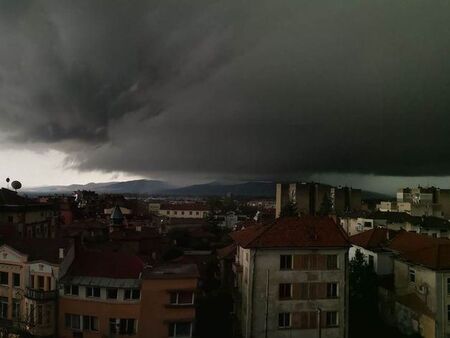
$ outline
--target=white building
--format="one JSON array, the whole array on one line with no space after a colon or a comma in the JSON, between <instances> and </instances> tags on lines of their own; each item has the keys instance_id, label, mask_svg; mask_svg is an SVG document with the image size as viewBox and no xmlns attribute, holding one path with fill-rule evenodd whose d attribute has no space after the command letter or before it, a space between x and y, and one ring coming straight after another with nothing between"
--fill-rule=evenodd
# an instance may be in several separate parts
<instances>
[{"instance_id":1,"label":"white building","mask_svg":"<svg viewBox=\"0 0 450 338\"><path fill-rule=\"evenodd\" d=\"M270 225L254 225L230 234L237 245L237 252L234 268L239 296L236 305L236 311L241 322L242 336L246 338L255 337L269 337L278 338L299 336L307 338L319 337L343 338L348 336L348 256L349 242L340 228L331 218L308 216L299 218L280 218Z\"/></svg>"}]
</instances>

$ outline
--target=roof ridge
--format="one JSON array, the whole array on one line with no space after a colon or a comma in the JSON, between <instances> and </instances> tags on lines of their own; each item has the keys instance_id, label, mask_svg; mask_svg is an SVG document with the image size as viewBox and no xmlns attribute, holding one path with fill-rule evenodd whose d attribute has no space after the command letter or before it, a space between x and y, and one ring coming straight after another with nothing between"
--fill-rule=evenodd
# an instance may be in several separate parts
<instances>
[{"instance_id":1,"label":"roof ridge","mask_svg":"<svg viewBox=\"0 0 450 338\"><path fill-rule=\"evenodd\" d=\"M271 222L273 223L267 224L261 224L262 228L262 231L258 234L250 241L247 244L247 246L251 244L259 238L270 229L276 225L277 220L275 220Z\"/></svg>"}]
</instances>

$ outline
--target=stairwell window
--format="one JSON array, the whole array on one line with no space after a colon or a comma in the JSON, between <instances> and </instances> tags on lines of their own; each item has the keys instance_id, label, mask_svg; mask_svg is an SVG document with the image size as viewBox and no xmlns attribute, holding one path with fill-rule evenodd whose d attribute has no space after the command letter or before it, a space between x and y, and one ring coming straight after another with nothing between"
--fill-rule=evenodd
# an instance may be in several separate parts
<instances>
[{"instance_id":1,"label":"stairwell window","mask_svg":"<svg viewBox=\"0 0 450 338\"><path fill-rule=\"evenodd\" d=\"M291 313L283 312L284 313L279 313L278 318L278 327L282 329L291 327Z\"/></svg>"},{"instance_id":2,"label":"stairwell window","mask_svg":"<svg viewBox=\"0 0 450 338\"><path fill-rule=\"evenodd\" d=\"M330 311L326 312L326 326L329 327L337 327L338 325L338 313L335 311Z\"/></svg>"},{"instance_id":3,"label":"stairwell window","mask_svg":"<svg viewBox=\"0 0 450 338\"><path fill-rule=\"evenodd\" d=\"M292 255L280 255L280 270L292 270L293 268L293 262Z\"/></svg>"},{"instance_id":4,"label":"stairwell window","mask_svg":"<svg viewBox=\"0 0 450 338\"><path fill-rule=\"evenodd\" d=\"M415 283L416 281L416 271L414 269L410 268L409 269L409 280L411 283Z\"/></svg>"}]
</instances>

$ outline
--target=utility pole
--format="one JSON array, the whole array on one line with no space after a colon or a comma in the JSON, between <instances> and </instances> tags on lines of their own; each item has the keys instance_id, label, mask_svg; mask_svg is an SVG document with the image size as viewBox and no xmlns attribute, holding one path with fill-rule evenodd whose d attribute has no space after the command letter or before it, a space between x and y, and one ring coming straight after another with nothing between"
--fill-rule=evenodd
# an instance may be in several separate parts
<instances>
[{"instance_id":1,"label":"utility pole","mask_svg":"<svg viewBox=\"0 0 450 338\"><path fill-rule=\"evenodd\" d=\"M317 311L317 316L318 332L318 338L321 338L321 330L322 322L321 324L322 319L322 315L321 317L322 311L320 307L318 307L316 311Z\"/></svg>"}]
</instances>

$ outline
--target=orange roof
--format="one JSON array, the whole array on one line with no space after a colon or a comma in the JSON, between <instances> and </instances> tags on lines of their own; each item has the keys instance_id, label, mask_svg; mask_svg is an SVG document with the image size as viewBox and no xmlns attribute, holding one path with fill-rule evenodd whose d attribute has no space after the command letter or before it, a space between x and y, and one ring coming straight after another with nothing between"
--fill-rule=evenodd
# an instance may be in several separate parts
<instances>
[{"instance_id":1,"label":"orange roof","mask_svg":"<svg viewBox=\"0 0 450 338\"><path fill-rule=\"evenodd\" d=\"M388 248L399 253L401 257L415 264L422 265L434 270L446 270L450 269L450 240L443 238L434 238L424 235L404 231L400 231L398 235L394 238L388 246Z\"/></svg>"},{"instance_id":2,"label":"orange roof","mask_svg":"<svg viewBox=\"0 0 450 338\"><path fill-rule=\"evenodd\" d=\"M360 247L367 249L381 249L386 243L389 238L390 232L388 229L382 228L375 228L349 237L351 243Z\"/></svg>"},{"instance_id":3,"label":"orange roof","mask_svg":"<svg viewBox=\"0 0 450 338\"><path fill-rule=\"evenodd\" d=\"M238 245L247 248L264 248L287 247L305 247L309 248L324 247L349 247L349 243L348 238L341 228L330 217L316 216L303 216L299 217L280 218L267 225L256 225L250 226L242 230L232 233L231 236Z\"/></svg>"}]
</instances>

